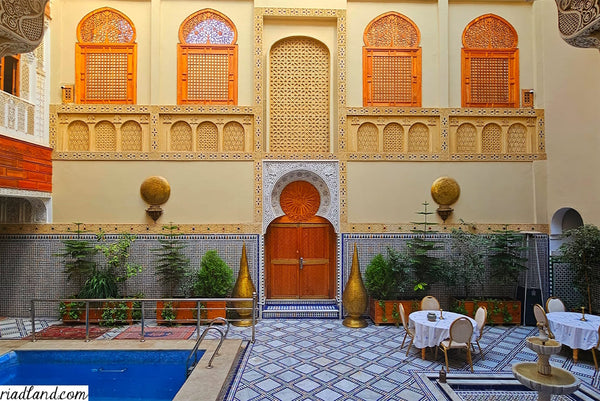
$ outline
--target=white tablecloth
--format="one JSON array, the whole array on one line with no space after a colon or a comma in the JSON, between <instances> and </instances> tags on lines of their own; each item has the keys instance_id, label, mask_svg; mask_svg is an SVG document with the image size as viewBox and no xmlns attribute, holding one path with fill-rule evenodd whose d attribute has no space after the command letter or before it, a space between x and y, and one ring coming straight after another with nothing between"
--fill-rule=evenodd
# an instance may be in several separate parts
<instances>
[{"instance_id":1,"label":"white tablecloth","mask_svg":"<svg viewBox=\"0 0 600 401\"><path fill-rule=\"evenodd\" d=\"M598 329L600 325L600 316L585 314L587 321L581 321L582 314L577 312L554 312L546 314L549 322L550 328L555 336L556 340L574 349L588 350L596 346L598 342Z\"/></svg>"},{"instance_id":2,"label":"white tablecloth","mask_svg":"<svg viewBox=\"0 0 600 401\"><path fill-rule=\"evenodd\" d=\"M474 340L478 337L477 325L475 320L464 315L456 313L443 311L444 320L439 319L440 311L433 311L436 314L436 321L429 321L426 314L432 311L417 311L409 314L409 327L413 327L415 332L415 336L413 344L418 348L433 347L437 346L444 340L449 338L449 328L453 321L461 317L467 317L472 323L474 328L472 340Z\"/></svg>"}]
</instances>

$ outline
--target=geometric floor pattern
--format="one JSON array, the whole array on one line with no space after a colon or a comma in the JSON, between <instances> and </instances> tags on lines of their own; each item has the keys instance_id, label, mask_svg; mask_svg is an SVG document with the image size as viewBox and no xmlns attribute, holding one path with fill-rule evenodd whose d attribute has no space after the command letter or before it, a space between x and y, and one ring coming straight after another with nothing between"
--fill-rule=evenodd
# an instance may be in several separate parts
<instances>
[{"instance_id":1,"label":"geometric floor pattern","mask_svg":"<svg viewBox=\"0 0 600 401\"><path fill-rule=\"evenodd\" d=\"M431 389L425 377L437 374L443 365L443 353L439 353L436 361L432 350L427 351L425 360L421 359L421 352L413 346L406 355L407 344L400 350L404 330L391 325L381 326L370 325L361 329L351 329L343 326L341 320L331 319L261 319L256 324L256 341L249 344L224 399L228 401L271 400L275 401L312 400L395 400L422 401L438 399ZM525 337L538 334L537 328L522 326L486 326L480 343L486 359L481 358L478 351L473 353L474 375L489 375L510 374L513 363L536 361L536 354L524 346ZM551 356L550 363L569 371L578 377L595 399L600 399L600 372L595 370L590 351L581 351L578 364L573 363L570 349L564 347L560 354ZM524 400L535 399L536 392L526 392L517 397L501 392L480 391L466 394L458 399L478 401L489 400ZM25 337L31 324L22 319L0 319L0 339ZM450 374L471 374L463 352L457 350L450 354ZM232 326L226 338L251 339L251 329ZM110 339L122 332L125 328L111 330L101 338ZM36 323L36 330L57 322L41 320ZM566 397L553 397L553 400L572 400Z\"/></svg>"}]
</instances>

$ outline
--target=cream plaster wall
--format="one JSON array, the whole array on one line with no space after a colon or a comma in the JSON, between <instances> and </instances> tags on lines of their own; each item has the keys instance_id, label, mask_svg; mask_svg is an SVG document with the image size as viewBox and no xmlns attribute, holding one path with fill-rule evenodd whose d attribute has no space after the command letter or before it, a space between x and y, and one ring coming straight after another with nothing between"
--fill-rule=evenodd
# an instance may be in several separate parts
<instances>
[{"instance_id":1,"label":"cream plaster wall","mask_svg":"<svg viewBox=\"0 0 600 401\"><path fill-rule=\"evenodd\" d=\"M458 182L461 192L459 200L453 205L454 211L447 223L458 223L460 218L469 223L488 224L504 224L537 223L535 213L533 185L534 172L531 163L503 163L499 164L483 162L447 163L428 162L428 163L349 162L347 167L348 173L348 223L401 223L422 221L422 217L415 213L423 210L422 203L426 201L430 203L429 209L434 212L437 207L431 196L431 185L439 176L450 176ZM432 215L432 221L442 222L440 218Z\"/></svg>"},{"instance_id":2,"label":"cream plaster wall","mask_svg":"<svg viewBox=\"0 0 600 401\"><path fill-rule=\"evenodd\" d=\"M544 105L546 118L546 138L548 186L547 197L549 222L554 213L564 207L574 208L580 213L585 223L600 225L600 209L597 204L600 197L600 181L598 177L600 144L600 127L598 118L600 110L598 103L600 95L600 54L598 49L583 49L570 46L560 38L557 26L557 8L553 0L539 0L534 3L542 34L539 51L543 74Z\"/></svg>"},{"instance_id":3,"label":"cream plaster wall","mask_svg":"<svg viewBox=\"0 0 600 401\"><path fill-rule=\"evenodd\" d=\"M347 80L348 84L347 91L347 106L352 107L362 106L362 49L364 45L363 37L366 26L374 19L380 15L392 11L399 12L414 22L420 30L422 54L422 107L440 107L440 103L438 86L440 85L438 68L439 62L439 41L437 13L437 3L429 1L409 2L400 2L386 1L378 2L366 1L364 2L349 2L347 12Z\"/></svg>"},{"instance_id":4,"label":"cream plaster wall","mask_svg":"<svg viewBox=\"0 0 600 401\"><path fill-rule=\"evenodd\" d=\"M53 177L53 215L55 223L69 223L77 221L88 223L151 223L145 212L148 205L140 198L140 186L147 177L157 175L165 177L171 185L171 197L163 206L163 215L159 221L189 224L199 223L206 224L234 224L253 223L253 162L172 162L68 161L55 161Z\"/></svg>"},{"instance_id":5,"label":"cream plaster wall","mask_svg":"<svg viewBox=\"0 0 600 401\"><path fill-rule=\"evenodd\" d=\"M150 18L150 1L120 0L63 0L55 3L52 12L53 18L51 22L53 36L51 50L52 54L51 63L51 97L50 102L54 104L61 103L61 86L65 84L75 84L75 44L77 40L76 32L78 23L89 13L99 8L106 7L114 8L128 16L135 26L137 49L137 104L148 104L150 100L150 85L152 81L150 75L151 57L150 35L151 31Z\"/></svg>"},{"instance_id":6,"label":"cream plaster wall","mask_svg":"<svg viewBox=\"0 0 600 401\"><path fill-rule=\"evenodd\" d=\"M212 8L224 14L232 20L238 32L238 105L253 105L253 87L252 68L246 68L252 65L253 37L253 13L252 2L247 0L214 2L215 1L156 0L152 1L120 0L63 0L56 3L51 23L53 31L51 81L54 85L51 89L51 103L61 103L61 85L75 83L75 47L77 26L81 19L90 12L102 7L111 7L123 13L131 19L136 29L137 56L137 104L177 104L177 55L178 31L181 24L189 15L205 8Z\"/></svg>"}]
</instances>

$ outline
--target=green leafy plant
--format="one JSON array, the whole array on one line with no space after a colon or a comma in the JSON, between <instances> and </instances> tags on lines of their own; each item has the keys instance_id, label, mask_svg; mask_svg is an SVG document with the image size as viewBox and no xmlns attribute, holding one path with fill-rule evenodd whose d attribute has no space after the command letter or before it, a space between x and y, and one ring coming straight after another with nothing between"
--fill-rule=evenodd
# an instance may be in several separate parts
<instances>
[{"instance_id":1,"label":"green leafy plant","mask_svg":"<svg viewBox=\"0 0 600 401\"><path fill-rule=\"evenodd\" d=\"M587 224L577 228L569 230L565 233L566 240L559 248L560 253L556 260L560 262L569 264L574 274L574 285L583 297L587 298L588 306L588 311L592 314L592 294L591 289L597 287L600 280L600 230L596 225Z\"/></svg>"},{"instance_id":2,"label":"green leafy plant","mask_svg":"<svg viewBox=\"0 0 600 401\"><path fill-rule=\"evenodd\" d=\"M522 256L528 248L525 245L525 238L523 234L510 230L506 226L491 237L490 253L488 257L492 277L502 284L516 283L521 272L527 270L527 258Z\"/></svg>"},{"instance_id":3,"label":"green leafy plant","mask_svg":"<svg viewBox=\"0 0 600 401\"><path fill-rule=\"evenodd\" d=\"M60 301L59 306L59 313L62 318L68 318L72 320L78 320L85 309L85 302L69 302L65 303Z\"/></svg>"},{"instance_id":4,"label":"green leafy plant","mask_svg":"<svg viewBox=\"0 0 600 401\"><path fill-rule=\"evenodd\" d=\"M220 298L225 297L229 294L233 287L233 271L219 256L216 250L208 250L202 258L200 269L197 273L193 286L195 296L207 298Z\"/></svg>"},{"instance_id":5,"label":"green leafy plant","mask_svg":"<svg viewBox=\"0 0 600 401\"><path fill-rule=\"evenodd\" d=\"M135 276L143 270L142 266L139 264L129 262L130 252L130 248L132 244L136 239L136 235L127 233L121 234L117 241L112 243L107 243L105 233L101 230L97 235L97 237L101 244L95 246L105 257L108 271L115 277L116 282L121 282Z\"/></svg>"},{"instance_id":6,"label":"green leafy plant","mask_svg":"<svg viewBox=\"0 0 600 401\"><path fill-rule=\"evenodd\" d=\"M86 281L83 287L79 293L79 298L90 299L116 298L118 295L118 289L116 280L110 271L95 270L92 274Z\"/></svg>"},{"instance_id":7,"label":"green leafy plant","mask_svg":"<svg viewBox=\"0 0 600 401\"><path fill-rule=\"evenodd\" d=\"M478 288L478 293L482 294L486 270L486 262L485 251L488 244L488 240L485 236L476 234L463 230L453 228L450 237L450 255L448 259L448 269L446 269L446 282L451 286L462 287L464 293L466 298L470 298L473 294L474 287Z\"/></svg>"},{"instance_id":8,"label":"green leafy plant","mask_svg":"<svg viewBox=\"0 0 600 401\"><path fill-rule=\"evenodd\" d=\"M432 240L426 237L435 223L428 222L427 217L434 213L427 210L429 202L423 202L424 210L416 213L423 216L423 222L412 222L421 228L412 230L416 235L407 242L409 262L416 279L414 285L414 292L425 292L427 285L437 282L442 278L444 274L445 266L442 259L434 255L435 251L441 250L443 247L438 241Z\"/></svg>"},{"instance_id":9,"label":"green leafy plant","mask_svg":"<svg viewBox=\"0 0 600 401\"><path fill-rule=\"evenodd\" d=\"M126 302L107 302L103 309L102 317L99 324L106 326L115 326L122 325L127 323L127 317L129 308Z\"/></svg>"},{"instance_id":10,"label":"green leafy plant","mask_svg":"<svg viewBox=\"0 0 600 401\"><path fill-rule=\"evenodd\" d=\"M176 317L176 313L173 305L172 302L165 302L163 308L161 312L161 318L166 321L168 325L174 324L173 323Z\"/></svg>"},{"instance_id":11,"label":"green leafy plant","mask_svg":"<svg viewBox=\"0 0 600 401\"><path fill-rule=\"evenodd\" d=\"M63 258L64 262L64 269L68 276L67 277L69 281L78 279L84 282L93 272L96 268L97 264L93 257L99 252L92 244L91 241L81 238L84 232L81 228L82 223L76 222L76 238L62 240L64 247L63 251L53 255Z\"/></svg>"},{"instance_id":12,"label":"green leafy plant","mask_svg":"<svg viewBox=\"0 0 600 401\"><path fill-rule=\"evenodd\" d=\"M151 249L158 255L156 272L160 282L164 284L164 292L167 297L172 297L181 283L183 279L188 273L190 264L190 260L182 252L186 248L186 244L179 239L179 234L174 231L180 228L176 225L170 224L162 227L169 232L163 238L159 238L160 248Z\"/></svg>"}]
</instances>

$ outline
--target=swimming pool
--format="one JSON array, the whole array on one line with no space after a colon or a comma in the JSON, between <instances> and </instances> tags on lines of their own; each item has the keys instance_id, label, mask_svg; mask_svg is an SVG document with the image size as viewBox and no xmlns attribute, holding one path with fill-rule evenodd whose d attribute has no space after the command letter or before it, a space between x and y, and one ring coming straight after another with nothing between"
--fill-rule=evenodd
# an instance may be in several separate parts
<instances>
[{"instance_id":1,"label":"swimming pool","mask_svg":"<svg viewBox=\"0 0 600 401\"><path fill-rule=\"evenodd\" d=\"M135 400L154 401L172 400L186 379L186 362L190 350L172 350L132 351L114 350L106 351L92 350L62 351L13 351L0 356L0 385L89 385L89 399L93 401L131 401ZM197 356L199 360L204 350L199 350Z\"/></svg>"}]
</instances>

